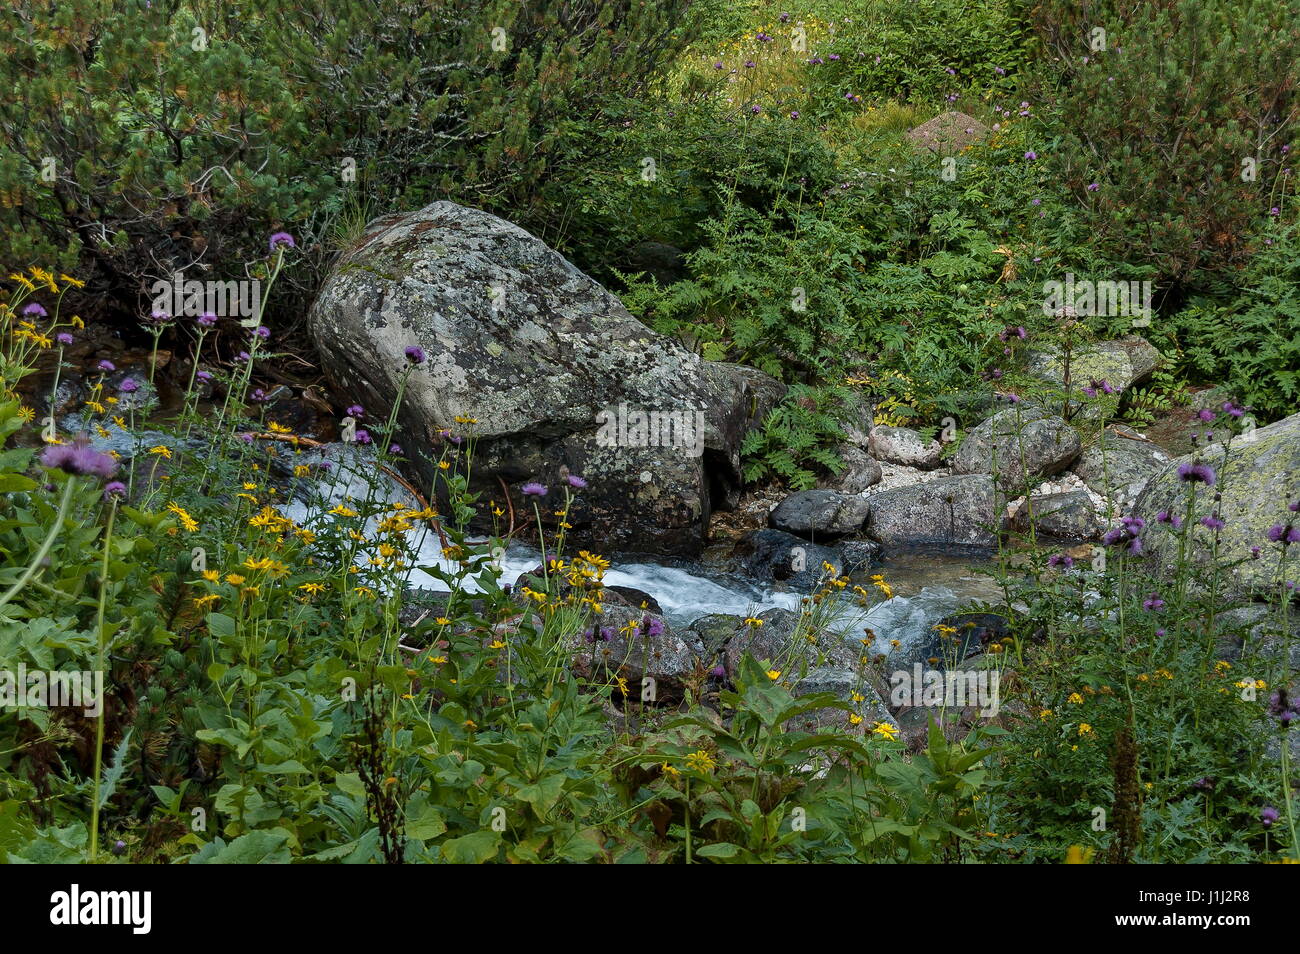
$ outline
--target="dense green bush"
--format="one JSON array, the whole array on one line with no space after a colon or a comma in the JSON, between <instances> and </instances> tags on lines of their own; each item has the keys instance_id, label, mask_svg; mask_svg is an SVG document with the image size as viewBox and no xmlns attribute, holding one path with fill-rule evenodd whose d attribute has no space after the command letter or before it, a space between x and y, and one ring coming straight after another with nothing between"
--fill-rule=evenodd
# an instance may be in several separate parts
<instances>
[{"instance_id":1,"label":"dense green bush","mask_svg":"<svg viewBox=\"0 0 1300 954\"><path fill-rule=\"evenodd\" d=\"M149 5L96 0L26 1L5 12L0 82L15 92L0 104L0 259L14 267L53 262L68 271L80 266L92 289L132 311L149 283L180 268L214 269L203 277L244 277L244 263L263 257L266 234L287 227L323 258L320 237L347 238L357 219L447 196L504 213L527 224L548 222L541 184L560 173L578 177L589 146L585 133L607 96L640 94L683 41L682 0L647 3L416 3L331 0L307 6L256 1L237 6L168 0ZM309 269L298 274L309 291L314 277Z\"/></svg>"},{"instance_id":2,"label":"dense green bush","mask_svg":"<svg viewBox=\"0 0 1300 954\"><path fill-rule=\"evenodd\" d=\"M1037 6L1037 25L1050 55L1045 94L1059 99L1059 140L1044 151L1062 177L1063 186L1087 209L1100 246L1136 264L1154 264L1163 279L1196 285L1200 269L1214 271L1243 262L1250 252L1253 236L1275 208L1284 208L1293 178L1285 173L1295 125L1300 68L1293 53L1300 44L1300 5L1293 0L1185 0L1073 2L1053 0Z\"/></svg>"},{"instance_id":3,"label":"dense green bush","mask_svg":"<svg viewBox=\"0 0 1300 954\"><path fill-rule=\"evenodd\" d=\"M1300 404L1300 275L1300 238L1294 223L1269 230L1246 267L1228 277L1232 284L1217 295L1197 294L1186 307L1170 318L1170 331L1183 345L1185 362L1191 373L1221 385L1238 400L1251 406L1261 423L1288 415Z\"/></svg>"}]
</instances>

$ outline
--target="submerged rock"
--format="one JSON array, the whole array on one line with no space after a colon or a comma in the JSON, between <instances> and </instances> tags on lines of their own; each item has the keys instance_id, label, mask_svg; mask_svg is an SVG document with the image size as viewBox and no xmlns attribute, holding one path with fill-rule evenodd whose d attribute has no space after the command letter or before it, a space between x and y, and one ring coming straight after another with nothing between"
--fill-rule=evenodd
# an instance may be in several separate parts
<instances>
[{"instance_id":1,"label":"submerged rock","mask_svg":"<svg viewBox=\"0 0 1300 954\"><path fill-rule=\"evenodd\" d=\"M739 443L784 393L780 383L752 368L709 362L638 322L616 297L526 231L491 214L443 201L405 215L388 216L371 223L360 243L337 262L309 312L308 325L340 403L361 403L372 421L384 419L411 364L405 351L416 345L426 358L410 372L399 419L399 441L425 484L436 478L439 458L463 445L449 444L445 431L476 434L472 489L500 502L502 481L516 493L523 483L536 481L552 489L542 516L547 521L564 500L558 489L564 469L587 480L566 516L574 542L607 550L693 555L699 551L711 509L734 498L740 483Z\"/></svg>"},{"instance_id":2,"label":"submerged rock","mask_svg":"<svg viewBox=\"0 0 1300 954\"><path fill-rule=\"evenodd\" d=\"M770 528L753 531L738 541L733 551L734 555L741 558L746 575L755 580L786 582L796 590L812 590L825 573L822 564L828 562L839 568L841 562L839 554L829 547L819 545L784 531Z\"/></svg>"}]
</instances>

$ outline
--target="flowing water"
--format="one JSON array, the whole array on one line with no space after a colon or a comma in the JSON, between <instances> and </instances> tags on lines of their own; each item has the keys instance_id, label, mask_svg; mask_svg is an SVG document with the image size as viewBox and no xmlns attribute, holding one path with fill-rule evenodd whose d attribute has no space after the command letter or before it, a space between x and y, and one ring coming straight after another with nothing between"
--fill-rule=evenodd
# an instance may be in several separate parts
<instances>
[{"instance_id":1,"label":"flowing water","mask_svg":"<svg viewBox=\"0 0 1300 954\"><path fill-rule=\"evenodd\" d=\"M999 602L999 593L989 578L976 572L988 555L936 550L891 553L869 571L886 576L894 595L871 607L864 617L860 610L840 617L837 628L856 639L867 626L878 635L873 651L889 654L893 640L905 647L928 645L933 639L933 624L971 602ZM755 615L771 608L798 610L805 593L751 580L729 567L708 562L687 563L623 562L615 558L605 576L606 585L631 587L649 594L658 602L668 623L680 628L707 614ZM304 451L298 462L312 464L328 463L330 474L285 508L286 515L308 528L333 519L326 511L345 500L363 500L370 494L391 503L402 502L419 509L420 504L406 489L376 469L371 451L351 445L332 444L318 450ZM499 557L502 583L512 583L542 562L538 550L514 544ZM452 571L456 566L442 555L438 534L428 530L418 541L417 564ZM421 569L412 569L408 578L411 586L445 592L446 584Z\"/></svg>"}]
</instances>

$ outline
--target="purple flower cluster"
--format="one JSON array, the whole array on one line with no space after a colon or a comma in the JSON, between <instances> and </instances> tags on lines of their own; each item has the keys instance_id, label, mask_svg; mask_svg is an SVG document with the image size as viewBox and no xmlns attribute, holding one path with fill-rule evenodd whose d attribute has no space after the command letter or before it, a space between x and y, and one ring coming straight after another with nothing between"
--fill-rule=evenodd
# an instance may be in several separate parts
<instances>
[{"instance_id":1,"label":"purple flower cluster","mask_svg":"<svg viewBox=\"0 0 1300 954\"><path fill-rule=\"evenodd\" d=\"M280 247L287 248L296 248L296 243L293 236L290 233L281 231L271 235L269 241L269 249L272 254Z\"/></svg>"},{"instance_id":2,"label":"purple flower cluster","mask_svg":"<svg viewBox=\"0 0 1300 954\"><path fill-rule=\"evenodd\" d=\"M1121 519L1121 526L1110 530L1101 538L1104 545L1121 547L1130 553L1136 555L1143 552L1143 546L1139 535L1141 530L1145 527L1145 521L1138 517L1126 516Z\"/></svg>"},{"instance_id":3,"label":"purple flower cluster","mask_svg":"<svg viewBox=\"0 0 1300 954\"><path fill-rule=\"evenodd\" d=\"M422 348L418 346L409 346L404 351L405 356L413 365L421 365L426 359L426 355Z\"/></svg>"},{"instance_id":4,"label":"purple flower cluster","mask_svg":"<svg viewBox=\"0 0 1300 954\"><path fill-rule=\"evenodd\" d=\"M1216 479L1215 471L1207 464L1200 462L1184 463L1179 466L1177 471L1180 481L1191 483L1198 482L1204 483L1208 486L1214 486Z\"/></svg>"},{"instance_id":5,"label":"purple flower cluster","mask_svg":"<svg viewBox=\"0 0 1300 954\"><path fill-rule=\"evenodd\" d=\"M42 453L40 461L43 466L53 469L59 469L73 475L93 476L107 480L117 472L117 461L111 456L90 448L87 438L79 437L70 444L51 445Z\"/></svg>"},{"instance_id":6,"label":"purple flower cluster","mask_svg":"<svg viewBox=\"0 0 1300 954\"><path fill-rule=\"evenodd\" d=\"M614 635L614 631L611 627L605 626L600 628L592 627L587 629L584 633L585 642L594 643L598 641L608 642L612 640Z\"/></svg>"},{"instance_id":7,"label":"purple flower cluster","mask_svg":"<svg viewBox=\"0 0 1300 954\"><path fill-rule=\"evenodd\" d=\"M1048 558L1048 567L1055 567L1059 566L1068 569L1073 568L1074 564L1073 558L1065 554L1055 554Z\"/></svg>"},{"instance_id":8,"label":"purple flower cluster","mask_svg":"<svg viewBox=\"0 0 1300 954\"><path fill-rule=\"evenodd\" d=\"M548 490L546 486L536 482L530 482L524 484L521 488L521 493L527 496L535 496L539 497L547 495Z\"/></svg>"},{"instance_id":9,"label":"purple flower cluster","mask_svg":"<svg viewBox=\"0 0 1300 954\"><path fill-rule=\"evenodd\" d=\"M1277 719L1282 727L1286 728L1293 721L1300 716L1294 701L1289 699L1287 689L1280 689L1271 696L1269 708L1270 714Z\"/></svg>"},{"instance_id":10,"label":"purple flower cluster","mask_svg":"<svg viewBox=\"0 0 1300 954\"><path fill-rule=\"evenodd\" d=\"M1182 520L1178 515L1168 511L1160 511L1157 515L1156 519L1158 523L1163 523L1170 524L1176 530L1180 528L1182 524Z\"/></svg>"}]
</instances>

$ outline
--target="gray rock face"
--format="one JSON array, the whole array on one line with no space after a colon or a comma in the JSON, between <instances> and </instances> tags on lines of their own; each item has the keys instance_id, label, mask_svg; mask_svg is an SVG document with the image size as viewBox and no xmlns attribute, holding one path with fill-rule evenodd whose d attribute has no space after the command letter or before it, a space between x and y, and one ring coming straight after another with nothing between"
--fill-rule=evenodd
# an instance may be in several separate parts
<instances>
[{"instance_id":1,"label":"gray rock face","mask_svg":"<svg viewBox=\"0 0 1300 954\"><path fill-rule=\"evenodd\" d=\"M725 648L725 663L728 676L734 679L739 672L743 655L748 652L756 659L792 676L804 669L810 670L826 665L844 669L853 667L858 658L851 647L836 633L814 633L800 629L800 614L784 609L770 609L759 615L764 625L756 627L745 627L730 639Z\"/></svg>"},{"instance_id":2,"label":"gray rock face","mask_svg":"<svg viewBox=\"0 0 1300 954\"><path fill-rule=\"evenodd\" d=\"M1300 413L1234 439L1229 452L1223 444L1213 444L1199 454L1177 458L1151 479L1138 499L1133 512L1147 522L1142 535L1145 551L1158 567L1170 567L1178 553L1178 536L1167 524L1156 524L1155 517L1162 510L1184 515L1189 492L1195 490L1194 522L1212 514L1215 492L1223 495L1217 510L1225 525L1220 535L1218 555L1222 565L1239 564L1223 574L1224 584L1238 594L1277 594L1281 546L1266 539L1268 530L1276 524L1300 524L1300 514L1289 511L1287 506L1300 498ZM1209 530L1193 525L1192 557L1200 566L1198 579L1209 579ZM1179 480L1178 466L1203 461L1217 473L1214 487ZM1293 546L1285 567L1285 580L1300 584L1300 564ZM1260 558L1252 559L1251 548L1261 547Z\"/></svg>"},{"instance_id":3,"label":"gray rock face","mask_svg":"<svg viewBox=\"0 0 1300 954\"><path fill-rule=\"evenodd\" d=\"M715 665L728 641L744 628L743 617L724 614L708 614L693 621L688 629L697 636L702 643L705 663L710 668Z\"/></svg>"},{"instance_id":4,"label":"gray rock face","mask_svg":"<svg viewBox=\"0 0 1300 954\"><path fill-rule=\"evenodd\" d=\"M929 471L939 466L942 446L937 440L926 440L916 431L906 428L880 425L872 429L868 445L871 454L879 460Z\"/></svg>"},{"instance_id":5,"label":"gray rock face","mask_svg":"<svg viewBox=\"0 0 1300 954\"><path fill-rule=\"evenodd\" d=\"M769 526L813 541L832 539L859 531L867 517L871 505L866 498L842 494L828 490L811 490L794 493L784 500L769 514Z\"/></svg>"},{"instance_id":6,"label":"gray rock face","mask_svg":"<svg viewBox=\"0 0 1300 954\"><path fill-rule=\"evenodd\" d=\"M1128 513L1147 482L1168 464L1170 457L1154 443L1136 438L1136 433L1126 428L1107 428L1099 441L1083 450L1071 469L1090 489L1111 501L1117 513L1124 514Z\"/></svg>"},{"instance_id":7,"label":"gray rock face","mask_svg":"<svg viewBox=\"0 0 1300 954\"><path fill-rule=\"evenodd\" d=\"M1035 522L1037 533L1060 540L1073 540L1082 541L1095 539L1099 535L1100 521L1089 495L1084 491L1072 491L1066 493L1037 495L1029 498L1016 514L1017 529L1027 529L1031 517Z\"/></svg>"},{"instance_id":8,"label":"gray rock face","mask_svg":"<svg viewBox=\"0 0 1300 954\"><path fill-rule=\"evenodd\" d=\"M423 482L431 481L446 445L441 431L465 432L467 418L475 421L474 489L501 498L499 479L514 487L531 480L555 487L562 467L589 480L567 516L575 542L607 549L696 554L714 500L726 500L739 484L739 442L779 399L783 386L754 369L703 361L681 345L644 327L607 291L529 233L488 213L438 201L411 214L385 217L370 224L362 241L338 261L309 312L308 323L332 385L345 403L361 403L370 422L386 418L408 364L404 350L419 345L428 356L409 376L399 419L399 440Z\"/></svg>"},{"instance_id":9,"label":"gray rock face","mask_svg":"<svg viewBox=\"0 0 1300 954\"><path fill-rule=\"evenodd\" d=\"M839 448L838 452L846 466L843 472L824 481L824 487L847 494L855 495L880 482L884 473L879 463L865 452L856 446L849 444Z\"/></svg>"},{"instance_id":10,"label":"gray rock face","mask_svg":"<svg viewBox=\"0 0 1300 954\"><path fill-rule=\"evenodd\" d=\"M696 662L704 656L704 646L698 634L689 630L679 633L657 615L636 608L607 604L604 612L593 624L592 639L581 633L573 635L570 645L575 666L590 678L600 678L615 674L622 675L638 695L641 680L649 676L667 689L680 690L686 677L695 671ZM650 635L647 618L663 629L658 635ZM623 628L629 623L637 623L637 629L631 632ZM611 638L603 639L600 634L602 627Z\"/></svg>"},{"instance_id":11,"label":"gray rock face","mask_svg":"<svg viewBox=\"0 0 1300 954\"><path fill-rule=\"evenodd\" d=\"M733 551L734 555L742 559L745 576L756 580L786 582L795 589L806 591L814 589L825 574L822 564L828 562L837 567L841 565L841 558L835 549L819 545L781 530L768 528L753 531L738 541Z\"/></svg>"},{"instance_id":12,"label":"gray rock face","mask_svg":"<svg viewBox=\"0 0 1300 954\"><path fill-rule=\"evenodd\" d=\"M1078 434L1061 418L1030 407L1015 406L1002 410L967 433L952 462L953 472L960 474L995 474L1004 489L1012 489L1031 479L1052 475L1064 469L1079 453L1081 445Z\"/></svg>"},{"instance_id":13,"label":"gray rock face","mask_svg":"<svg viewBox=\"0 0 1300 954\"><path fill-rule=\"evenodd\" d=\"M991 546L995 544L1002 522L993 478L986 475L964 475L934 480L877 493L870 497L871 508L866 529L870 537L884 544L949 544Z\"/></svg>"},{"instance_id":14,"label":"gray rock face","mask_svg":"<svg viewBox=\"0 0 1300 954\"><path fill-rule=\"evenodd\" d=\"M1085 396L1080 393L1081 388L1092 386L1093 381L1105 381L1117 391L1110 396L1100 392L1094 397L1087 397L1088 404L1084 416L1109 415L1114 412L1124 391L1147 377L1159 365L1160 355L1157 349L1140 336L1134 335L1115 340L1095 343L1073 350L1070 356L1070 396L1072 405ZM1028 359L1028 372L1063 389L1065 384L1065 365L1063 352L1057 348L1032 351Z\"/></svg>"}]
</instances>

